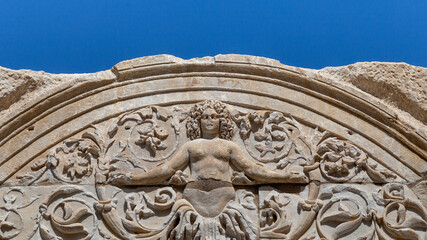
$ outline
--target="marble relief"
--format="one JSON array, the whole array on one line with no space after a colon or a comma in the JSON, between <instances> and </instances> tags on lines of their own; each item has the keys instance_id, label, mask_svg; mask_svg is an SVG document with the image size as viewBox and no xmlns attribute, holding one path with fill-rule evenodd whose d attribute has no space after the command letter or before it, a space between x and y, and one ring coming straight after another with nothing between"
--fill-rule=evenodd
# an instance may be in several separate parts
<instances>
[{"instance_id":1,"label":"marble relief","mask_svg":"<svg viewBox=\"0 0 427 240\"><path fill-rule=\"evenodd\" d=\"M254 109L212 98L204 100L166 104L150 104L132 108L92 122L57 142L43 142L40 154L36 154L3 181L0 190L0 239L50 240L69 239L186 239L215 240L302 239L306 240L335 239L427 239L427 210L422 201L411 188L411 171L404 172L380 158L380 151L351 140L353 132L346 136L291 113L261 107Z\"/></svg>"},{"instance_id":2,"label":"marble relief","mask_svg":"<svg viewBox=\"0 0 427 240\"><path fill-rule=\"evenodd\" d=\"M292 116L270 111L243 112L217 100L208 100L197 103L188 109L175 109L153 106L126 113L110 121L108 128L93 126L76 139L68 139L50 151L46 158L31 166L32 171L18 177L20 184L29 185L52 182L77 183L94 181L95 193L76 185L67 185L56 189L39 207L36 230L26 239L37 239L37 235L44 239L92 239L95 233L114 239L299 239L311 228L322 239L351 239L351 232L361 233L367 239L392 239L396 237L416 239L423 239L427 230L426 211L420 203L407 197L403 179L399 179L393 170L377 164L362 150L350 142L328 133L301 125ZM10 192L22 193L22 190L11 188L4 197L5 204L2 225L4 239L11 239L19 233L21 217L16 210L26 205L13 205L14 200L9 197ZM365 189L363 185L350 185L356 183L387 183L382 187ZM105 229L98 228L98 220L105 224ZM319 183L341 183L332 186Z\"/></svg>"}]
</instances>

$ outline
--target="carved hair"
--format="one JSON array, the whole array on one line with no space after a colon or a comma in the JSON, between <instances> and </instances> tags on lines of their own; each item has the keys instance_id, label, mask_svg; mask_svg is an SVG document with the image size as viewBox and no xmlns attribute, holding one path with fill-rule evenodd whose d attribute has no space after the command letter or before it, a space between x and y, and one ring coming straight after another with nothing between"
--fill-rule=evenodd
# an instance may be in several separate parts
<instances>
[{"instance_id":1,"label":"carved hair","mask_svg":"<svg viewBox=\"0 0 427 240\"><path fill-rule=\"evenodd\" d=\"M234 125L230 117L230 115L226 105L220 101L214 100L208 100L195 104L191 109L189 115L186 125L187 129L187 133L188 137L192 140L202 137L201 132L201 118L203 113L206 109L210 108L216 111L219 116L219 137L223 139L230 140L233 134Z\"/></svg>"}]
</instances>

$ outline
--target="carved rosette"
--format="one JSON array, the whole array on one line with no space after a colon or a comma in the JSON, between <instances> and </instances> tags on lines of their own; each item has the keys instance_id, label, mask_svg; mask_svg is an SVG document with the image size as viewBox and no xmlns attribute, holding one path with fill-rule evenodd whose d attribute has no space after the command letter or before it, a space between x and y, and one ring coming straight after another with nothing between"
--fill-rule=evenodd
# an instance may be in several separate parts
<instances>
[{"instance_id":1,"label":"carved rosette","mask_svg":"<svg viewBox=\"0 0 427 240\"><path fill-rule=\"evenodd\" d=\"M257 160L264 163L273 162L277 162L282 159L288 157L293 143L290 137L298 129L293 119L286 117L281 112L268 112L264 111L245 114L237 111L233 112L233 119L239 127L239 133L243 140L244 140L245 146L249 154Z\"/></svg>"},{"instance_id":2,"label":"carved rosette","mask_svg":"<svg viewBox=\"0 0 427 240\"><path fill-rule=\"evenodd\" d=\"M95 162L98 158L100 154L99 146L85 133L80 139L72 139L64 140L60 146L56 147L50 151L46 158L40 160L32 165L31 168L32 172L18 176L17 178L21 180L20 184L30 185L37 182L53 181L49 177L51 174L55 180L67 183L79 183L89 178L92 174Z\"/></svg>"},{"instance_id":3,"label":"carved rosette","mask_svg":"<svg viewBox=\"0 0 427 240\"><path fill-rule=\"evenodd\" d=\"M119 156L125 154L127 150L131 153L132 157L128 157L148 161L160 161L166 159L172 155L177 148L179 141L180 123L177 115L177 111L168 111L167 109L159 107L146 107L123 115L113 121L108 132L110 141L119 140L114 153Z\"/></svg>"},{"instance_id":4,"label":"carved rosette","mask_svg":"<svg viewBox=\"0 0 427 240\"><path fill-rule=\"evenodd\" d=\"M386 182L390 179L395 179L397 176L387 169L377 169L378 165L370 162L366 153L354 145L347 141L338 139L334 137L329 137L317 145L315 158L320 164L319 168L322 174L327 180L335 182L347 182L355 178L358 173L363 172L374 182ZM362 179L357 181L363 181Z\"/></svg>"}]
</instances>

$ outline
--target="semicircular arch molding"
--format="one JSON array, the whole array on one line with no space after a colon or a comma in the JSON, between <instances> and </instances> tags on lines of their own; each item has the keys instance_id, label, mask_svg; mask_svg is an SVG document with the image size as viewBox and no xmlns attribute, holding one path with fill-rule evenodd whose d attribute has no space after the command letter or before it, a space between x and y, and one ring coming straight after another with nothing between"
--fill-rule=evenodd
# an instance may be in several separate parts
<instances>
[{"instance_id":1,"label":"semicircular arch molding","mask_svg":"<svg viewBox=\"0 0 427 240\"><path fill-rule=\"evenodd\" d=\"M381 164L398 167L401 177L411 182L419 178L421 174L427 171L425 162L426 154L426 140L416 133L408 134L403 124L399 124L387 107L378 104L366 94L344 86L337 86L315 78L299 69L282 65L273 60L253 57L220 56L213 58L185 61L170 56L148 57L122 62L113 67L114 78L92 80L63 89L38 99L32 104L2 121L0 148L1 167L11 171L2 171L1 181L3 182L48 149L79 132L93 125L132 110L151 105L167 106L172 105L191 104L208 99L215 99L250 110L268 109L289 114L302 123L333 133L352 142L369 153L369 155Z\"/></svg>"},{"instance_id":2,"label":"semicircular arch molding","mask_svg":"<svg viewBox=\"0 0 427 240\"><path fill-rule=\"evenodd\" d=\"M427 141L424 129L417 129L420 123L398 118L395 109L376 98L348 84L325 78L313 70L285 66L274 60L258 57L238 55L224 55L186 60L167 55L159 55L134 59L118 63L111 70L85 75L40 92L31 99L18 102L0 115L0 195L4 197L0 205L0 217L3 221L1 239L107 239L294 239L352 239L356 236L368 239L425 239L427 230L427 211L422 188L427 171ZM34 218L21 217L34 212Z\"/></svg>"}]
</instances>

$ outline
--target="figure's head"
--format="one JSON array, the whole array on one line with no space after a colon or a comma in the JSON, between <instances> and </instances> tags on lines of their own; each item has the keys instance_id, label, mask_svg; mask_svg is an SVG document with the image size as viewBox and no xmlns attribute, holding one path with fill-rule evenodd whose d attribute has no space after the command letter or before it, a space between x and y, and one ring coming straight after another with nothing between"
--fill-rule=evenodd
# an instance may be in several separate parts
<instances>
[{"instance_id":1,"label":"figure's head","mask_svg":"<svg viewBox=\"0 0 427 240\"><path fill-rule=\"evenodd\" d=\"M225 104L219 101L213 100L208 100L203 102L195 104L190 111L189 118L186 124L187 130L187 135L193 140L202 137L202 133L209 134L214 134L218 133L219 137L227 140L231 139L233 133L233 129L234 125L230 118L230 116Z\"/></svg>"}]
</instances>

